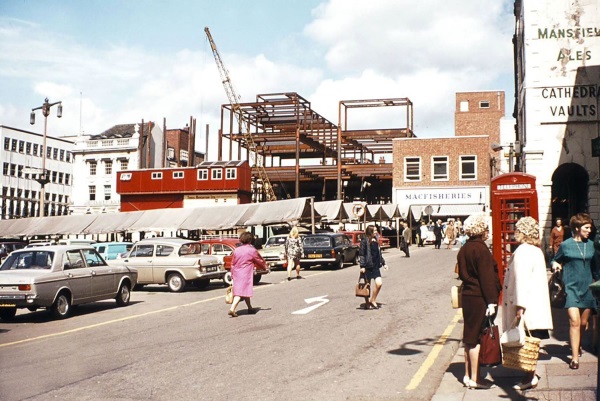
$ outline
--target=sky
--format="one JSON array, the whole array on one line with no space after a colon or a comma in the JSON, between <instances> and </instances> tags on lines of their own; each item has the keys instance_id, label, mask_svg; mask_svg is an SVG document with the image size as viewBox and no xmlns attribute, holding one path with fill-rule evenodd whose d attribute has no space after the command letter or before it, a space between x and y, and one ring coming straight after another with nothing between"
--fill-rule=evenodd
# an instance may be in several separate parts
<instances>
[{"instance_id":1,"label":"sky","mask_svg":"<svg viewBox=\"0 0 600 401\"><path fill-rule=\"evenodd\" d=\"M220 119L220 105L229 103L204 28L209 28L241 102L253 102L258 94L294 92L311 102L312 109L337 125L339 100L409 98L414 104L414 130L417 137L446 137L454 135L455 92L501 90L506 93L506 117L511 118L514 101L512 38L514 29L513 0L373 0L369 2L354 0L227 0L0 0L0 125L39 133L43 133L43 120L39 110L35 126L29 125L29 113L48 98L50 102L63 101L63 117L57 120L55 106L48 120L48 136L96 135L118 124L154 121L161 125L164 117L168 128L184 128L192 116L197 120L197 150L205 152L205 126L209 124L209 160L216 160L216 137ZM389 128L406 126L405 111L400 108L371 108L352 115L348 128Z\"/></svg>"}]
</instances>

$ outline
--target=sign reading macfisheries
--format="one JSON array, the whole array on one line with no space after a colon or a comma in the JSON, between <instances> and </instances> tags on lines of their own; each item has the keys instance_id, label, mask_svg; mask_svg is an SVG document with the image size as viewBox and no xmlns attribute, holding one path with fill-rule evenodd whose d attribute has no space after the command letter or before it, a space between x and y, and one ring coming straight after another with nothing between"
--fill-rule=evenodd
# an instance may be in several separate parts
<instances>
[{"instance_id":1,"label":"sign reading macfisheries","mask_svg":"<svg viewBox=\"0 0 600 401\"><path fill-rule=\"evenodd\" d=\"M398 189L396 193L397 195L397 203L401 204L410 205L437 204L487 204L487 194L490 188L484 187L448 187L444 188L431 188L409 189Z\"/></svg>"}]
</instances>

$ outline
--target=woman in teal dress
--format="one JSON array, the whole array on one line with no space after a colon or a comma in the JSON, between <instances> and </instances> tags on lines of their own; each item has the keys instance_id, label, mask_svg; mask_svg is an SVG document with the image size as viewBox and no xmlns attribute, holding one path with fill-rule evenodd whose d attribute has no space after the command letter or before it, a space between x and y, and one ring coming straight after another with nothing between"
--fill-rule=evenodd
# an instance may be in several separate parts
<instances>
[{"instance_id":1,"label":"woman in teal dress","mask_svg":"<svg viewBox=\"0 0 600 401\"><path fill-rule=\"evenodd\" d=\"M592 228L592 220L587 213L579 213L571 218L570 225L572 232L572 237L562 242L553 260L552 264L554 269L563 271L563 279L567 295L565 307L567 310L570 323L570 340L572 356L569 368L574 369L579 369L579 358L581 351L581 329L587 330L588 321L592 311L596 306L596 302L589 288L593 281L592 274L592 260L594 256L594 249L593 242L589 238Z\"/></svg>"}]
</instances>

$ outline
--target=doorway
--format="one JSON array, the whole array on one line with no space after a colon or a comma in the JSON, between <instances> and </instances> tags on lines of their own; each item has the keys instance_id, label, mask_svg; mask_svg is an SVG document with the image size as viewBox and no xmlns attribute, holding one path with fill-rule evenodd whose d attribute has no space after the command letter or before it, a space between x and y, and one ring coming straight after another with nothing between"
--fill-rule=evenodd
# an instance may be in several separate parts
<instances>
[{"instance_id":1,"label":"doorway","mask_svg":"<svg viewBox=\"0 0 600 401\"><path fill-rule=\"evenodd\" d=\"M552 216L553 222L556 218L561 217L565 225L568 225L570 217L578 213L588 211L588 188L589 176L586 170L578 164L574 163L566 163L559 166L552 175Z\"/></svg>"}]
</instances>

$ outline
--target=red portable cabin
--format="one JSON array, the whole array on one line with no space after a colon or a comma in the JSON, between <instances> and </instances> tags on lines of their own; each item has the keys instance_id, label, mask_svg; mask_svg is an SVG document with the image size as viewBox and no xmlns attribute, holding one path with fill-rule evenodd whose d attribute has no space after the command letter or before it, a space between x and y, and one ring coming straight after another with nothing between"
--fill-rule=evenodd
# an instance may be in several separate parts
<instances>
[{"instance_id":1,"label":"red portable cabin","mask_svg":"<svg viewBox=\"0 0 600 401\"><path fill-rule=\"evenodd\" d=\"M251 202L251 170L247 161L219 161L209 162L205 161L194 167L169 168L121 171L117 172L117 178L116 189L121 197L121 212L167 208L182 208L187 203L199 205L203 202L216 203L230 201L238 204Z\"/></svg>"},{"instance_id":2,"label":"red portable cabin","mask_svg":"<svg viewBox=\"0 0 600 401\"><path fill-rule=\"evenodd\" d=\"M514 236L516 222L522 217L530 216L538 220L538 198L536 188L536 178L532 175L517 172L504 174L494 177L491 181L491 205L492 215L493 255L498 265L500 279L503 283L504 270L508 265L509 260L517 245Z\"/></svg>"}]
</instances>

